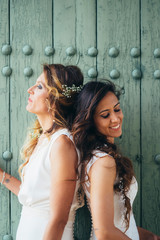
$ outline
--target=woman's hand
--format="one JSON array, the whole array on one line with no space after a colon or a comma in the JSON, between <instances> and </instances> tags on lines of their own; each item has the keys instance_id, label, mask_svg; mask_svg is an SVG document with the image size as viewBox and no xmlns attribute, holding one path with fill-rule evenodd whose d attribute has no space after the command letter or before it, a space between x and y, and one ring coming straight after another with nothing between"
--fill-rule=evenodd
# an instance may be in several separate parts
<instances>
[{"instance_id":1,"label":"woman's hand","mask_svg":"<svg viewBox=\"0 0 160 240\"><path fill-rule=\"evenodd\" d=\"M3 171L0 167L0 181L2 184L3 175Z\"/></svg>"},{"instance_id":2,"label":"woman's hand","mask_svg":"<svg viewBox=\"0 0 160 240\"><path fill-rule=\"evenodd\" d=\"M16 195L18 195L21 183L21 181L20 181L16 178L5 172L0 168L0 181L5 187Z\"/></svg>"}]
</instances>

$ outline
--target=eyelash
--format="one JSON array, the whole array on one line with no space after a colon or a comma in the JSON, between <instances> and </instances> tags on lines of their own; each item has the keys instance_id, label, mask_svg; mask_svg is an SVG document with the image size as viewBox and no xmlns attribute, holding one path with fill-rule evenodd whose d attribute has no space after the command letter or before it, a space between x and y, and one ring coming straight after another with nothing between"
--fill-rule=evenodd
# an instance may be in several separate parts
<instances>
[{"instance_id":1,"label":"eyelash","mask_svg":"<svg viewBox=\"0 0 160 240\"><path fill-rule=\"evenodd\" d=\"M108 114L104 116L100 116L103 118L108 118L110 114L108 112ZM122 109L115 109L114 112L118 112Z\"/></svg>"},{"instance_id":2,"label":"eyelash","mask_svg":"<svg viewBox=\"0 0 160 240\"><path fill-rule=\"evenodd\" d=\"M42 87L39 83L39 85L37 85L37 88L42 89Z\"/></svg>"}]
</instances>

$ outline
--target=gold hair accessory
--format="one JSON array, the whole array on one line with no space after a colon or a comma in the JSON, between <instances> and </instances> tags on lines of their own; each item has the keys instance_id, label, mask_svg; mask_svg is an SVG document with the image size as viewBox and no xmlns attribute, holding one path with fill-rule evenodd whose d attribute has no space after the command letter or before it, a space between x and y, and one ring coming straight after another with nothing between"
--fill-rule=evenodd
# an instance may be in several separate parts
<instances>
[{"instance_id":1,"label":"gold hair accessory","mask_svg":"<svg viewBox=\"0 0 160 240\"><path fill-rule=\"evenodd\" d=\"M63 88L62 94L68 98L71 98L71 93L76 92L78 93L82 90L83 86L84 85L75 86L74 84L70 87L66 85L62 85L62 90Z\"/></svg>"}]
</instances>

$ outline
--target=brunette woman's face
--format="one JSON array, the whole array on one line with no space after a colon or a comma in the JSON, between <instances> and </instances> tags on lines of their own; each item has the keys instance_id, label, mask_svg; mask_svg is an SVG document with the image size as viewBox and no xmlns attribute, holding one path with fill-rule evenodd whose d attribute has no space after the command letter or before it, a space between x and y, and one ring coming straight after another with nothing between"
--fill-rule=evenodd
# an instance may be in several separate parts
<instances>
[{"instance_id":1,"label":"brunette woman's face","mask_svg":"<svg viewBox=\"0 0 160 240\"><path fill-rule=\"evenodd\" d=\"M98 131L107 137L108 140L113 143L114 142L114 138L117 137L121 136L122 132L122 127L123 115L122 111L120 107L120 104L117 98L114 93L110 92L109 91L99 103L97 107L94 115L94 119L95 125Z\"/></svg>"},{"instance_id":2,"label":"brunette woman's face","mask_svg":"<svg viewBox=\"0 0 160 240\"><path fill-rule=\"evenodd\" d=\"M30 95L28 101L28 103L26 107L27 111L32 112L30 113L35 113L36 115L40 115L48 113L48 109L47 105L46 100L48 96L48 90L45 85L45 80L44 73L42 73L38 78L35 84L27 90Z\"/></svg>"}]
</instances>

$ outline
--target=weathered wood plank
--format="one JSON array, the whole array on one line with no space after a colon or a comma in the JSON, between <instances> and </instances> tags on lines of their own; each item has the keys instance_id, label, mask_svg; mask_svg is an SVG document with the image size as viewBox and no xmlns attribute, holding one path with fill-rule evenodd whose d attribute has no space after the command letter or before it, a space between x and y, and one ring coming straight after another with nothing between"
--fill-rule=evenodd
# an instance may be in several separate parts
<instances>
[{"instance_id":1,"label":"weathered wood plank","mask_svg":"<svg viewBox=\"0 0 160 240\"><path fill-rule=\"evenodd\" d=\"M136 156L140 156L140 80L134 80L132 77L132 72L135 68L140 67L140 58L133 58L130 54L131 49L135 47L140 48L139 23L139 0L131 1L133 0L99 0L97 3L97 46L98 48L97 67L100 78L107 78L111 80L122 87L124 87L125 93L121 98L121 104L124 114L123 134L122 138L119 142L123 153L132 159L133 161L137 179L139 183L139 191L134 204L137 224L140 224L140 163L136 161ZM118 70L121 76L117 79L110 79L110 73L113 69ZM118 57L109 57L109 51L111 48L111 55L116 53L112 48L115 47L119 52Z\"/></svg>"},{"instance_id":2,"label":"weathered wood plank","mask_svg":"<svg viewBox=\"0 0 160 240\"><path fill-rule=\"evenodd\" d=\"M97 56L90 56L87 51L91 51L89 52L94 55L94 51L96 52L97 47L96 38L96 15L97 11L96 6L96 1L94 0L77 0L76 3L76 36L77 56L76 64L80 67L84 75L85 82L91 81L93 79L88 76L88 71L92 68L96 69ZM75 220L74 229L74 233L75 239L77 239L81 240L81 239L85 240L89 239L91 230L91 217L89 213L88 207L85 205L85 206L77 210Z\"/></svg>"},{"instance_id":3,"label":"weathered wood plank","mask_svg":"<svg viewBox=\"0 0 160 240\"><path fill-rule=\"evenodd\" d=\"M11 42L13 50L11 61L11 65L13 69L13 73L11 79L11 120L12 118L11 127L11 138L13 155L12 166L12 174L18 177L18 173L17 170L20 163L19 155L19 151L22 145L24 138L26 134L27 126L30 125L33 115L28 113L25 109L26 107L28 96L27 90L30 86L34 84L38 76L42 70L41 64L45 62L51 62L53 57L47 57L44 53L46 46L52 46L52 1L48 1L30 0L27 1L23 0L16 0L18 1L10 0L11 8L10 6L11 22ZM11 214L12 224L12 230L13 236L15 236L20 215L20 211L21 207L18 202L16 197L12 196ZM22 50L25 45L30 45L33 50L31 55L25 55ZM29 77L24 76L24 69L27 67L31 67L33 70L33 75Z\"/></svg>"},{"instance_id":4,"label":"weathered wood plank","mask_svg":"<svg viewBox=\"0 0 160 240\"><path fill-rule=\"evenodd\" d=\"M142 99L141 105L142 113L142 124L141 128L142 138L142 153L143 157L142 168L142 223L144 227L160 235L160 169L160 165L156 164L154 159L156 154L160 154L160 144L159 140L160 136L160 79L155 79L154 74L155 70L160 70L160 59L155 57L154 56L154 50L160 47L160 1L158 0L149 0L151 1L141 0L142 22L141 34L142 44L142 64L144 72L143 71L142 91L141 89Z\"/></svg>"},{"instance_id":5,"label":"weathered wood plank","mask_svg":"<svg viewBox=\"0 0 160 240\"><path fill-rule=\"evenodd\" d=\"M77 53L76 40L75 35L76 37L76 19L75 4L75 0L70 0L66 1L60 0L54 0L53 9L53 24L54 42L54 46L56 50L54 57L54 63L59 63L64 64L66 65L71 64L75 65L77 57ZM71 55L70 54L72 54L72 50L74 51L75 49L75 54ZM69 52L68 56L66 53L67 48ZM68 49L71 47L73 49Z\"/></svg>"},{"instance_id":6,"label":"weathered wood plank","mask_svg":"<svg viewBox=\"0 0 160 240\"><path fill-rule=\"evenodd\" d=\"M94 55L94 51L96 53L97 46L96 37L96 19L97 21L96 16L97 11L96 6L96 1L94 0L86 0L88 1L82 0L77 0L76 3L76 44L78 52L77 58L77 62L76 62L78 65L82 70L84 74L85 80L85 82L92 80L93 79L88 77L88 71L92 68L97 69L96 65L97 59L96 55L91 57L88 53L89 50L89 53Z\"/></svg>"},{"instance_id":7,"label":"weathered wood plank","mask_svg":"<svg viewBox=\"0 0 160 240\"><path fill-rule=\"evenodd\" d=\"M9 150L10 150L9 133L9 126L10 122L9 117L10 119L9 108L9 94L10 82L10 78L8 77L3 76L1 72L0 83L0 124L1 128L0 135L0 167L2 167L5 171L9 171L10 169L10 161L8 164L3 160L2 155L4 151ZM0 186L0 239L10 231L9 206L9 193L7 189L6 190L4 186ZM2 0L0 4L0 44L1 48L5 46L7 44L9 44L9 21L8 1L6 0ZM2 72L3 67L8 66L10 57L9 55L7 56L3 55L1 51L0 56L0 68Z\"/></svg>"}]
</instances>

